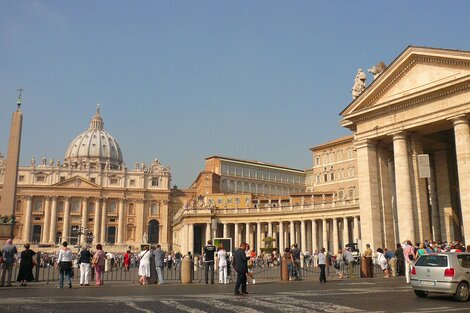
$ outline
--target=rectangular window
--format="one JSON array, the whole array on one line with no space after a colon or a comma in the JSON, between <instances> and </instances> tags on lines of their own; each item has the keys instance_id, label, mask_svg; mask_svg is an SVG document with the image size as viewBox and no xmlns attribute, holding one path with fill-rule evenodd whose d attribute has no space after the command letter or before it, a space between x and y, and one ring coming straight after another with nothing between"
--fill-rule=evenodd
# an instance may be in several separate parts
<instances>
[{"instance_id":1,"label":"rectangular window","mask_svg":"<svg viewBox=\"0 0 470 313\"><path fill-rule=\"evenodd\" d=\"M131 187L132 186L135 186L136 183L134 179L131 179L129 183Z\"/></svg>"},{"instance_id":2,"label":"rectangular window","mask_svg":"<svg viewBox=\"0 0 470 313\"><path fill-rule=\"evenodd\" d=\"M61 176L60 178L60 182L64 182L66 178L65 176Z\"/></svg>"},{"instance_id":3,"label":"rectangular window","mask_svg":"<svg viewBox=\"0 0 470 313\"><path fill-rule=\"evenodd\" d=\"M96 178L94 177L92 177L91 180L92 183L96 183Z\"/></svg>"},{"instance_id":4,"label":"rectangular window","mask_svg":"<svg viewBox=\"0 0 470 313\"><path fill-rule=\"evenodd\" d=\"M118 183L118 179L116 178L110 178L109 181L111 185L117 185Z\"/></svg>"},{"instance_id":5,"label":"rectangular window","mask_svg":"<svg viewBox=\"0 0 470 313\"><path fill-rule=\"evenodd\" d=\"M227 203L232 203L232 198L227 198Z\"/></svg>"},{"instance_id":6,"label":"rectangular window","mask_svg":"<svg viewBox=\"0 0 470 313\"><path fill-rule=\"evenodd\" d=\"M39 175L41 176L37 176L36 179L37 182L44 182L45 180L45 176Z\"/></svg>"},{"instance_id":7,"label":"rectangular window","mask_svg":"<svg viewBox=\"0 0 470 313\"><path fill-rule=\"evenodd\" d=\"M159 180L158 178L152 178L152 186L158 186Z\"/></svg>"},{"instance_id":8,"label":"rectangular window","mask_svg":"<svg viewBox=\"0 0 470 313\"><path fill-rule=\"evenodd\" d=\"M240 204L240 198L236 197L238 198L235 198L235 202L236 204Z\"/></svg>"},{"instance_id":9,"label":"rectangular window","mask_svg":"<svg viewBox=\"0 0 470 313\"><path fill-rule=\"evenodd\" d=\"M334 179L334 172L331 172L330 175L330 181L333 181Z\"/></svg>"},{"instance_id":10,"label":"rectangular window","mask_svg":"<svg viewBox=\"0 0 470 313\"><path fill-rule=\"evenodd\" d=\"M343 190L339 190L338 193L338 198L339 200L343 200L344 196L344 191Z\"/></svg>"},{"instance_id":11,"label":"rectangular window","mask_svg":"<svg viewBox=\"0 0 470 313\"><path fill-rule=\"evenodd\" d=\"M25 175L21 175L18 177L18 181L21 182L23 182L25 177L23 176Z\"/></svg>"}]
</instances>

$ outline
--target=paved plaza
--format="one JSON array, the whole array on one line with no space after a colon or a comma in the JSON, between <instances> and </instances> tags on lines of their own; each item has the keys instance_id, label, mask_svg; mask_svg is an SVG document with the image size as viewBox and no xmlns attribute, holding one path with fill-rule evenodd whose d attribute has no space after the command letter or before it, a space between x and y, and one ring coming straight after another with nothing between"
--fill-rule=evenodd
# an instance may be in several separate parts
<instances>
[{"instance_id":1,"label":"paved plaza","mask_svg":"<svg viewBox=\"0 0 470 313\"><path fill-rule=\"evenodd\" d=\"M241 296L233 296L233 285L210 285L200 284L184 285L173 283L160 286L152 285L143 287L126 283L111 283L101 288L75 286L71 289L58 289L54 286L42 284L33 285L26 288L18 287L0 288L0 304L3 312L18 312L27 310L33 312L130 312L244 312L250 313L265 312L415 312L470 312L468 304L454 302L450 297L437 295L422 299L415 296L411 288L405 284L403 278L384 279L375 277L374 279L332 280L324 285L312 280L297 282L264 281L248 287L249 295Z\"/></svg>"}]
</instances>

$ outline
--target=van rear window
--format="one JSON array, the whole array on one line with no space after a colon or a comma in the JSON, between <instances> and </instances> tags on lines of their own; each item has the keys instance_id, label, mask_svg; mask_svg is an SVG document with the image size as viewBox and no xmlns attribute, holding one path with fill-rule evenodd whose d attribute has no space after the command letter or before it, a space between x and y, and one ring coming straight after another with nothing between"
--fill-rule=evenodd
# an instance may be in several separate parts
<instances>
[{"instance_id":1,"label":"van rear window","mask_svg":"<svg viewBox=\"0 0 470 313\"><path fill-rule=\"evenodd\" d=\"M423 255L418 258L418 259L415 264L415 266L436 267L447 267L448 263L447 256L439 255Z\"/></svg>"}]
</instances>

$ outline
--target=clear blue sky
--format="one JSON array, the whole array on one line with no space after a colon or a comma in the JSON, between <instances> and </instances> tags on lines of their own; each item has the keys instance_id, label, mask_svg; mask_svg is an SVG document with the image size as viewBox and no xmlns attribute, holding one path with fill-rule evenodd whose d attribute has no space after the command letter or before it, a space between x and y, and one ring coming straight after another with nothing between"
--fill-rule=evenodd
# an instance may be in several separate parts
<instances>
[{"instance_id":1,"label":"clear blue sky","mask_svg":"<svg viewBox=\"0 0 470 313\"><path fill-rule=\"evenodd\" d=\"M310 147L349 133L338 125L339 112L350 103L353 80L358 67L367 68L382 60L388 64L410 44L457 49L470 50L470 1L168 1L0 1L0 152L6 155L11 114L15 107L18 86L24 87L23 107L24 119L21 164L28 164L32 156L62 159L70 141L87 128L97 102L101 103L105 127L119 142L127 164L131 169L135 161L148 163L156 157L172 168L173 184L187 188L203 168L205 157L214 154L270 162L298 168L311 167Z\"/></svg>"}]
</instances>

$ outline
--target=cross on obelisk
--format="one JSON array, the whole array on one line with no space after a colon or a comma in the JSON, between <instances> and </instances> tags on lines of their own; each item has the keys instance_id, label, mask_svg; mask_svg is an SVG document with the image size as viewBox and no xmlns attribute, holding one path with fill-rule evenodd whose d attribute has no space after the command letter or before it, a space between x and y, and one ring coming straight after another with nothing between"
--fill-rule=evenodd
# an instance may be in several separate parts
<instances>
[{"instance_id":1,"label":"cross on obelisk","mask_svg":"<svg viewBox=\"0 0 470 313\"><path fill-rule=\"evenodd\" d=\"M22 88L21 86L20 88L16 90L19 92L18 97L17 103L18 109L19 110L21 105L21 101L22 91L25 91Z\"/></svg>"}]
</instances>

